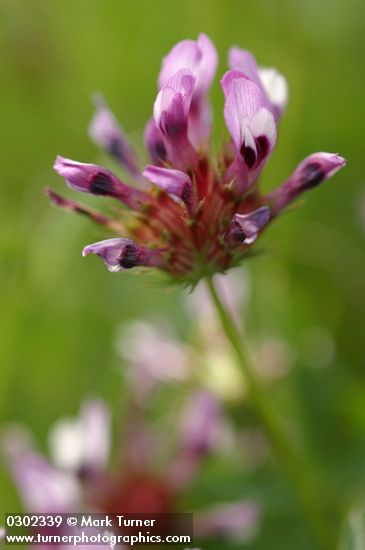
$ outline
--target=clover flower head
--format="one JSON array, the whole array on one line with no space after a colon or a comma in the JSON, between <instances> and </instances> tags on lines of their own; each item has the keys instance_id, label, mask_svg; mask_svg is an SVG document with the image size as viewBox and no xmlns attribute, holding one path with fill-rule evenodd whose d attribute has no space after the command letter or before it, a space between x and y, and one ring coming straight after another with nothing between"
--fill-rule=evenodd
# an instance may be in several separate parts
<instances>
[{"instance_id":1,"label":"clover flower head","mask_svg":"<svg viewBox=\"0 0 365 550\"><path fill-rule=\"evenodd\" d=\"M241 262L250 252L255 242L270 222L301 193L318 185L344 166L345 160L336 154L315 153L303 160L288 179L272 193L265 195L258 185L258 179L276 144L279 121L289 99L286 79L273 68L259 68L251 52L233 46L229 53L229 69L220 81L225 98L224 117L230 137L215 157L210 154L209 139L212 119L208 93L217 68L217 52L207 35L201 34L197 40L185 40L175 45L163 60L158 80L158 92L153 109L153 115L147 124L144 136L151 162L141 170L137 158L112 112L99 96L96 101L96 112L89 128L90 138L117 161L135 184L130 186L108 170L99 166L58 157L54 167L71 188L90 194L114 198L130 210L123 213L122 219L111 218L48 190L51 201L64 209L82 213L116 233L116 237L86 247L83 255L96 254L102 259L110 271L117 272L140 266L153 267L168 273L176 280L195 285L202 277L225 271Z\"/></svg>"}]
</instances>

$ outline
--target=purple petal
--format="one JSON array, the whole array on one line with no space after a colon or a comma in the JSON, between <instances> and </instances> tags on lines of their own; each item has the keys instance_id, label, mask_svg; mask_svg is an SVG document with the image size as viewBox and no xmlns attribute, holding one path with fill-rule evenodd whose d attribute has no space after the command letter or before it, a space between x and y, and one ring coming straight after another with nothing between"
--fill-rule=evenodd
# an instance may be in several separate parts
<instances>
[{"instance_id":1,"label":"purple petal","mask_svg":"<svg viewBox=\"0 0 365 550\"><path fill-rule=\"evenodd\" d=\"M123 183L111 172L97 165L78 162L58 156L54 165L54 169L64 178L70 187L79 191L102 196L112 196L131 208L135 209L139 209L142 203L147 201L147 196L142 192Z\"/></svg>"},{"instance_id":2,"label":"purple petal","mask_svg":"<svg viewBox=\"0 0 365 550\"><path fill-rule=\"evenodd\" d=\"M123 228L122 224L118 221L112 219L97 211L83 205L75 201L63 197L55 192L50 188L46 188L45 192L48 196L51 202L54 206L58 207L70 212L75 213L81 214L86 216L96 223L103 225L113 230L118 232L122 230Z\"/></svg>"},{"instance_id":3,"label":"purple petal","mask_svg":"<svg viewBox=\"0 0 365 550\"><path fill-rule=\"evenodd\" d=\"M209 90L213 80L214 80L218 62L218 58L216 49L214 45L207 35L201 33L198 38L197 44L201 53L199 68L196 75L197 76L196 93L201 93L205 94Z\"/></svg>"},{"instance_id":4,"label":"purple petal","mask_svg":"<svg viewBox=\"0 0 365 550\"><path fill-rule=\"evenodd\" d=\"M150 181L168 193L184 202L190 214L196 205L194 199L192 182L190 178L186 173L179 170L167 169L168 168L157 167L150 165L145 168L143 175Z\"/></svg>"},{"instance_id":5,"label":"purple petal","mask_svg":"<svg viewBox=\"0 0 365 550\"><path fill-rule=\"evenodd\" d=\"M246 130L246 138L238 156L242 156L248 168L248 186L250 187L257 179L264 166L275 146L277 135L277 130L275 118L272 112L263 107L254 117L250 125L250 128Z\"/></svg>"},{"instance_id":6,"label":"purple petal","mask_svg":"<svg viewBox=\"0 0 365 550\"><path fill-rule=\"evenodd\" d=\"M90 137L100 148L105 150L133 175L139 175L140 172L137 165L136 157L127 140L124 133L115 117L101 97L96 99L96 110L90 125L89 130Z\"/></svg>"},{"instance_id":7,"label":"purple petal","mask_svg":"<svg viewBox=\"0 0 365 550\"><path fill-rule=\"evenodd\" d=\"M182 69L188 69L195 78L195 84L189 113L188 130L189 141L196 147L205 145L209 137L211 126L211 109L206 97L216 72L217 64L217 55L215 47L208 37L204 34L200 34L197 41L187 40L178 43L164 59L159 78L159 85L161 89L171 77L178 71Z\"/></svg>"},{"instance_id":8,"label":"purple petal","mask_svg":"<svg viewBox=\"0 0 365 550\"><path fill-rule=\"evenodd\" d=\"M241 49L237 47L232 47L229 52L229 66L231 70L240 71L247 77L253 81L262 91L265 95L270 105L270 109L278 120L286 106L288 98L288 90L286 78L273 68L259 68L255 58L249 51Z\"/></svg>"},{"instance_id":9,"label":"purple petal","mask_svg":"<svg viewBox=\"0 0 365 550\"><path fill-rule=\"evenodd\" d=\"M188 129L188 137L193 146L197 149L206 147L210 134L212 122L212 110L210 104L206 98L195 99L193 98L189 112Z\"/></svg>"},{"instance_id":10,"label":"purple petal","mask_svg":"<svg viewBox=\"0 0 365 550\"><path fill-rule=\"evenodd\" d=\"M237 154L233 162L229 166L226 171L225 176L225 183L231 185L234 192L237 197L240 197L246 191L249 186L249 181L248 168L246 163L244 159L241 154Z\"/></svg>"},{"instance_id":11,"label":"purple petal","mask_svg":"<svg viewBox=\"0 0 365 550\"><path fill-rule=\"evenodd\" d=\"M196 154L191 144L188 139L188 121L189 113L195 82L195 78L189 70L182 69L166 81L166 82L157 96L154 106L154 115L155 123L162 133L169 160L178 168L184 169L190 167L196 160Z\"/></svg>"},{"instance_id":12,"label":"purple petal","mask_svg":"<svg viewBox=\"0 0 365 550\"><path fill-rule=\"evenodd\" d=\"M186 407L182 418L181 429L181 445L183 449L197 456L203 456L219 445L221 437L222 423L222 411L218 400L214 395L207 391L200 391L193 395Z\"/></svg>"},{"instance_id":13,"label":"purple petal","mask_svg":"<svg viewBox=\"0 0 365 550\"><path fill-rule=\"evenodd\" d=\"M273 213L276 214L299 196L303 192L312 189L335 174L341 168L347 163L344 158L336 154L320 152L310 155L301 162L293 173L284 184L270 194L266 199L270 202Z\"/></svg>"},{"instance_id":14,"label":"purple petal","mask_svg":"<svg viewBox=\"0 0 365 550\"><path fill-rule=\"evenodd\" d=\"M51 513L55 512L62 513L72 512L79 507L80 489L75 479L71 476L53 467L31 448L25 432L13 427L6 435L3 444L4 452L14 477L15 482L27 511L37 513Z\"/></svg>"},{"instance_id":15,"label":"purple petal","mask_svg":"<svg viewBox=\"0 0 365 550\"><path fill-rule=\"evenodd\" d=\"M118 272L138 266L142 266L157 267L161 265L163 260L162 254L156 250L151 250L141 246L131 240L124 238L115 238L102 241L86 246L83 251L83 256L90 254L96 254L103 260L107 268L112 272Z\"/></svg>"},{"instance_id":16,"label":"purple petal","mask_svg":"<svg viewBox=\"0 0 365 550\"><path fill-rule=\"evenodd\" d=\"M145 143L154 164L159 165L166 161L167 153L162 132L156 125L154 118L151 118L147 123L145 130L144 137Z\"/></svg>"},{"instance_id":17,"label":"purple petal","mask_svg":"<svg viewBox=\"0 0 365 550\"><path fill-rule=\"evenodd\" d=\"M214 45L208 37L204 34L200 34L197 41L189 40L182 41L175 45L163 61L162 68L159 77L159 88L162 88L173 75L181 69L188 69L196 79L196 85L194 93L198 95L206 94L209 89L214 78L217 66L217 54Z\"/></svg>"},{"instance_id":18,"label":"purple petal","mask_svg":"<svg viewBox=\"0 0 365 550\"><path fill-rule=\"evenodd\" d=\"M237 47L232 47L229 51L228 63L229 67L232 71L238 71L242 72L257 85L261 88L261 83L260 79L256 60L252 53L247 50L244 50Z\"/></svg>"},{"instance_id":19,"label":"purple petal","mask_svg":"<svg viewBox=\"0 0 365 550\"><path fill-rule=\"evenodd\" d=\"M252 244L257 238L261 230L268 222L270 218L270 210L268 206L263 206L248 214L235 214L232 220L228 236L228 238L234 242L238 242L242 244Z\"/></svg>"},{"instance_id":20,"label":"purple petal","mask_svg":"<svg viewBox=\"0 0 365 550\"><path fill-rule=\"evenodd\" d=\"M250 81L252 79L250 79L241 71L234 70L230 70L225 73L220 82L225 98L227 98L228 91L231 84L234 80L243 78Z\"/></svg>"},{"instance_id":21,"label":"purple petal","mask_svg":"<svg viewBox=\"0 0 365 550\"><path fill-rule=\"evenodd\" d=\"M205 147L208 141L211 129L212 119L211 107L207 97L207 95L216 72L218 60L217 53L214 45L205 34L200 34L198 38L197 44L201 52L201 56L198 70L196 72L192 71L196 78L196 82L193 96L189 114L188 133L189 139L195 148Z\"/></svg>"},{"instance_id":22,"label":"purple petal","mask_svg":"<svg viewBox=\"0 0 365 550\"><path fill-rule=\"evenodd\" d=\"M155 120L158 125L163 111L168 109L172 101L177 94L180 94L184 99L184 110L186 115L188 111L196 80L192 73L189 69L181 69L175 73L166 81L157 97L155 104Z\"/></svg>"},{"instance_id":23,"label":"purple petal","mask_svg":"<svg viewBox=\"0 0 365 550\"><path fill-rule=\"evenodd\" d=\"M185 407L181 418L180 431L180 448L175 460L171 465L169 475L172 484L180 489L190 483L192 478L201 464L201 462L212 450L222 446L227 430L227 426L224 421L220 404L217 398L211 393L205 390L201 390L192 395Z\"/></svg>"},{"instance_id":24,"label":"purple petal","mask_svg":"<svg viewBox=\"0 0 365 550\"><path fill-rule=\"evenodd\" d=\"M173 136L181 132L187 125L187 118L195 83L195 78L189 69L181 69L165 82L156 99L154 106L154 117L156 124L168 137ZM163 121L163 114L170 116L171 120ZM169 127L168 122L170 123L171 127Z\"/></svg>"},{"instance_id":25,"label":"purple petal","mask_svg":"<svg viewBox=\"0 0 365 550\"><path fill-rule=\"evenodd\" d=\"M253 137L258 141L263 153L268 154L267 151L271 151L275 145L277 134L276 125L274 117L271 111L265 108L261 108L255 115L252 120L250 125L250 129ZM269 141L265 148L265 151L263 151L264 145L260 141L260 137L264 137Z\"/></svg>"},{"instance_id":26,"label":"purple petal","mask_svg":"<svg viewBox=\"0 0 365 550\"><path fill-rule=\"evenodd\" d=\"M238 71L230 71L224 75L221 83L226 98L224 112L226 124L229 130L238 156L243 158L249 172L247 181L249 186L255 181L264 165L264 161L267 159L274 147L276 140L276 124L274 116L270 110L266 97L260 88L251 80ZM235 174L241 184L237 187L244 190L246 174L237 158L227 172L226 177L232 178Z\"/></svg>"},{"instance_id":27,"label":"purple petal","mask_svg":"<svg viewBox=\"0 0 365 550\"><path fill-rule=\"evenodd\" d=\"M266 160L274 148L277 136L277 128L274 116L272 112L265 108L262 108L256 113L251 122L250 127L251 134L255 141L258 150L256 164L257 165Z\"/></svg>"},{"instance_id":28,"label":"purple petal","mask_svg":"<svg viewBox=\"0 0 365 550\"><path fill-rule=\"evenodd\" d=\"M163 60L161 70L158 79L159 90L163 88L168 80L175 74L182 69L188 69L192 74L196 73L201 56L201 54L196 42L192 40L183 40L175 45Z\"/></svg>"},{"instance_id":29,"label":"purple petal","mask_svg":"<svg viewBox=\"0 0 365 550\"><path fill-rule=\"evenodd\" d=\"M135 322L127 326L123 331L117 343L120 353L129 366L127 374L131 384L131 389L139 401L145 405L154 390L164 384L173 383L179 383L187 378L191 373L191 359L188 348L181 342L175 339L168 331L161 328L155 323L149 323Z\"/></svg>"},{"instance_id":30,"label":"purple petal","mask_svg":"<svg viewBox=\"0 0 365 550\"><path fill-rule=\"evenodd\" d=\"M222 86L226 94L226 98L224 110L225 121L237 150L239 151L247 139L247 130L253 118L260 109L266 106L266 101L261 91L258 86L238 73L227 73L222 80Z\"/></svg>"}]
</instances>

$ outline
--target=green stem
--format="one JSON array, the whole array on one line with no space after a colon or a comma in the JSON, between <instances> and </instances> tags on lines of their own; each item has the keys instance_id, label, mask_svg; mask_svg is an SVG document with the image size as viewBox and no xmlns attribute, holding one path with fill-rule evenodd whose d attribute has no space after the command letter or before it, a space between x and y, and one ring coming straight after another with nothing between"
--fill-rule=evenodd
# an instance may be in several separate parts
<instances>
[{"instance_id":1,"label":"green stem","mask_svg":"<svg viewBox=\"0 0 365 550\"><path fill-rule=\"evenodd\" d=\"M262 423L276 453L296 491L297 497L304 511L313 536L315 536L320 548L324 550L333 550L333 536L329 530L323 516L323 511L318 504L317 496L312 484L308 477L308 473L298 455L293 448L290 441L277 416L276 412L266 394L262 389L256 377L256 370L252 365L252 359L243 347L241 334L222 302L214 285L212 278L207 278L206 282L219 319L227 339L231 345L237 357L239 365L245 377L250 401Z\"/></svg>"}]
</instances>

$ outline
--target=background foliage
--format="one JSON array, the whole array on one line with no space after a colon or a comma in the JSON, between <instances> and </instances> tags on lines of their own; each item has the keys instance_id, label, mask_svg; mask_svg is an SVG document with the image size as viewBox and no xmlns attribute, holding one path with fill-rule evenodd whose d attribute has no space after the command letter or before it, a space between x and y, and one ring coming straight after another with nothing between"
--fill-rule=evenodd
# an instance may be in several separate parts
<instances>
[{"instance_id":1,"label":"background foliage","mask_svg":"<svg viewBox=\"0 0 365 550\"><path fill-rule=\"evenodd\" d=\"M64 191L62 180L51 170L56 153L87 162L105 161L88 139L85 131L92 112L90 93L97 89L105 95L138 149L142 150L142 129L151 112L161 58L175 42L203 31L214 40L220 55L220 75L226 70L226 51L233 43L252 50L261 64L275 66L289 78L290 104L281 126L278 147L262 178L267 190L281 182L305 155L318 150L338 152L347 158L349 165L330 182L306 197L301 207L282 217L260 241L264 254L247 265L251 291L247 319L250 332L258 342L271 337L283 338L294 352L294 366L287 377L272 387L271 393L284 418L299 417L296 437L305 441L314 467L321 471L323 484L346 506L363 498L365 465L365 378L364 371L365 253L364 111L365 6L362 0L309 0L305 2L285 0L152 0L0 0L0 79L2 178L0 224L1 282L0 305L0 423L17 422L28 424L44 447L48 428L58 417L76 413L81 396L94 392L105 397L117 415L120 407L122 365L113 345L117 324L142 316L158 316L172 321L182 339L188 331L180 290L162 288L153 276L110 275L98 260L81 258L81 247L105 235L96 226L50 207L42 191L47 184ZM289 492L273 464L242 475L216 464L208 465L190 503L250 494L262 500L265 509L263 534L248 548L303 550L310 547ZM19 509L18 498L4 467L0 474L0 512ZM223 101L217 78L212 93L215 111L215 144L225 135L222 111Z\"/></svg>"}]
</instances>

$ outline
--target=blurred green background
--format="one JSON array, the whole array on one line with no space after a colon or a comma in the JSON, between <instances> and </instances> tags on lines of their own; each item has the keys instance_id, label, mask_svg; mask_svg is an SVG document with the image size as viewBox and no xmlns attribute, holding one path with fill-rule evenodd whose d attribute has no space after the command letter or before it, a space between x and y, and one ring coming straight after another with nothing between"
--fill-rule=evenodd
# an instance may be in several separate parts
<instances>
[{"instance_id":1,"label":"blurred green background","mask_svg":"<svg viewBox=\"0 0 365 550\"><path fill-rule=\"evenodd\" d=\"M278 145L263 177L263 185L269 190L281 182L304 156L320 149L345 155L349 165L333 179L306 197L302 205L276 222L260 243L264 254L247 265L251 291L247 317L248 329L256 341L279 337L286 341L293 351L294 365L287 377L274 386L271 393L284 419L299 418L293 422L322 473L324 483L346 505L361 499L365 491L365 183L364 171L365 7L363 0L251 1L199 0L0 0L0 95L2 131L0 142L2 161L0 215L1 288L0 297L0 424L16 421L28 425L44 447L48 428L58 417L76 413L81 397L92 392L105 397L116 412L120 407L120 361L112 345L117 325L129 319L155 315L171 320L182 339L187 333L186 316L181 305L182 291L157 285L154 276L112 275L94 258L81 259L81 247L106 235L85 220L51 208L42 191L47 184L75 198L51 168L57 153L84 162L106 162L85 134L92 113L91 92L101 91L141 153L143 127L152 110L161 59L176 41L205 32L215 41L220 57L219 76L226 70L227 47L234 44L253 50L260 64L276 67L289 78L290 102L281 126ZM262 500L264 508L263 532L248 548L257 549L302 549L311 548L283 482L274 466L238 476L216 464L204 473L198 489L201 501L251 494ZM0 472L0 512L19 510L18 497L5 468ZM216 146L226 134L222 113L223 101L218 77L211 91L215 114L214 138Z\"/></svg>"}]
</instances>

